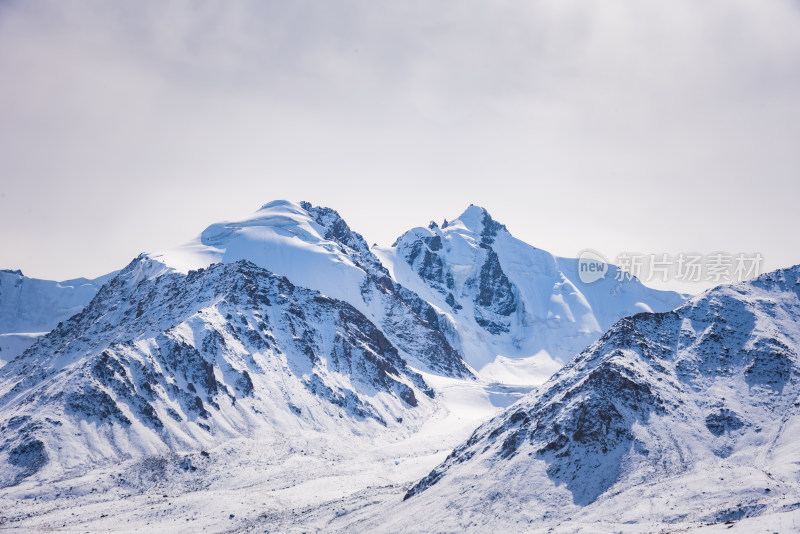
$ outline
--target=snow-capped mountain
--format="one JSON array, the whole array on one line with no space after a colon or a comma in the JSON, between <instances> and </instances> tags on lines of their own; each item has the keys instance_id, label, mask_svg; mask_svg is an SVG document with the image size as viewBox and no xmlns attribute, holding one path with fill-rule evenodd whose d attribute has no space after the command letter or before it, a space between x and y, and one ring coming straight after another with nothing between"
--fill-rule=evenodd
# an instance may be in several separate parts
<instances>
[{"instance_id":1,"label":"snow-capped mountain","mask_svg":"<svg viewBox=\"0 0 800 534\"><path fill-rule=\"evenodd\" d=\"M59 282L25 277L20 270L0 270L0 365L12 359L34 343L38 337L54 328L58 323L77 313L88 304L102 285L117 273L112 273L90 280L83 278Z\"/></svg>"},{"instance_id":2,"label":"snow-capped mountain","mask_svg":"<svg viewBox=\"0 0 800 534\"><path fill-rule=\"evenodd\" d=\"M0 371L0 509L17 530L87 529L252 531L257 530L395 531L458 530L634 532L695 527L703 523L800 510L800 445L795 444L800 428L800 266L766 275L752 282L717 288L687 302L682 295L651 290L635 280L617 282L615 267L594 284L581 283L576 259L558 258L517 240L484 210L473 205L453 222L408 231L390 248L371 248L332 209L278 200L240 221L213 224L187 245L158 254L143 254L105 281L47 284L47 291L16 290L0 277L4 317L43 317L74 306L43 329L51 332L31 336ZM498 411L555 371L550 381L502 413ZM89 305L63 297L78 288ZM110 508L125 514L128 525L108 516ZM5 321L13 332L32 328Z\"/></svg>"},{"instance_id":3,"label":"snow-capped mountain","mask_svg":"<svg viewBox=\"0 0 800 534\"><path fill-rule=\"evenodd\" d=\"M473 205L453 221L412 229L397 239L391 248L378 248L374 250L387 265L398 282L416 292L452 320L458 337L453 341L474 368L501 379L524 372L526 362L514 359L527 358L534 370L539 365L548 375L597 338L622 317L645 311L668 311L679 305L685 297L676 293L649 289L636 279L616 281L616 266L610 266L606 277L589 284L581 282L578 275L578 260L557 257L514 238L505 226L494 220L485 209Z\"/></svg>"},{"instance_id":4,"label":"snow-capped mountain","mask_svg":"<svg viewBox=\"0 0 800 534\"><path fill-rule=\"evenodd\" d=\"M800 443L800 266L760 276L755 281L714 288L667 313L643 313L621 320L538 390L481 427L426 477L411 488L402 507L387 515L397 519L387 530L407 529L406 517L425 517L444 530L467 527L518 530L559 528L642 532L666 523L695 525L791 510L800 503Z\"/></svg>"},{"instance_id":5,"label":"snow-capped mountain","mask_svg":"<svg viewBox=\"0 0 800 534\"><path fill-rule=\"evenodd\" d=\"M613 265L605 279L586 285L579 280L576 259L557 258L516 239L483 209L472 205L456 221L408 231L390 248L370 247L333 209L275 200L243 220L213 224L189 244L150 257L164 268L154 267L153 276L169 270L181 272L244 259L290 279L293 283L350 303L375 322L408 360L421 368L449 376L471 375L464 358L486 378L503 382L539 383L621 317L641 311L664 311L681 303L682 295L647 288L635 280L615 282ZM7 272L0 291L3 330L0 334L0 361L9 361L62 320L79 311L114 273L95 280L75 280L61 283L26 279L9 280L16 272Z\"/></svg>"},{"instance_id":6,"label":"snow-capped mountain","mask_svg":"<svg viewBox=\"0 0 800 534\"><path fill-rule=\"evenodd\" d=\"M220 262L225 263L247 260L276 274L287 277L293 284L316 290L327 296L348 302L372 320L411 362L421 368L449 376L464 377L472 375L458 351L452 347L446 336L451 326L446 317L417 295L394 281L359 233L352 231L336 211L304 202L297 204L286 201L274 201L265 205L251 217L240 221L213 224L192 242L172 250L149 256L165 269L186 272Z\"/></svg>"},{"instance_id":7,"label":"snow-capped mountain","mask_svg":"<svg viewBox=\"0 0 800 534\"><path fill-rule=\"evenodd\" d=\"M244 220L213 224L191 243L159 254L142 254L98 291L89 305L4 367L0 376L0 415L10 433L0 445L0 461L11 467L2 482L9 485L40 469L67 470L98 462L197 448L255 432L284 432L297 425L326 429L331 425L345 432L375 434L374 427L410 429L430 411L434 391L415 369L461 380L474 378L456 346L475 348L475 332L502 338L496 343L532 350L517 337L539 329L528 310L540 302L529 300L531 283L549 288L557 277L561 293L583 303L584 299L555 267L553 258L515 240L482 209L472 207L442 235L442 279L459 297L447 309L434 299L433 305L392 278L390 271L333 209L276 200ZM56 295L80 308L80 301L98 290L87 280L69 301L64 285L39 283L48 290L17 290L28 317L44 317L50 302L34 295ZM473 310L466 328L460 322L459 309ZM634 297L651 296L642 286L634 285ZM518 268L502 267L501 261L517 258ZM433 238L424 241L426 251L438 251ZM436 275L409 281L428 290L419 280L437 280ZM633 306L647 306L638 300L619 298ZM592 322L588 308L580 320ZM509 319L512 304L519 321ZM528 249L544 255L527 258ZM413 255L404 255L412 267ZM453 291L443 298L450 303Z\"/></svg>"},{"instance_id":8,"label":"snow-capped mountain","mask_svg":"<svg viewBox=\"0 0 800 534\"><path fill-rule=\"evenodd\" d=\"M79 473L88 468L127 458L212 447L231 438L286 433L306 428L324 431L326 435L359 434L367 441L385 431L407 432L432 412L434 392L418 373L409 368L395 347L367 317L347 303L298 286L243 259L183 273L168 270L143 254L106 284L84 310L58 326L27 351L0 369L0 485L12 485L35 473L53 477Z\"/></svg>"}]
</instances>

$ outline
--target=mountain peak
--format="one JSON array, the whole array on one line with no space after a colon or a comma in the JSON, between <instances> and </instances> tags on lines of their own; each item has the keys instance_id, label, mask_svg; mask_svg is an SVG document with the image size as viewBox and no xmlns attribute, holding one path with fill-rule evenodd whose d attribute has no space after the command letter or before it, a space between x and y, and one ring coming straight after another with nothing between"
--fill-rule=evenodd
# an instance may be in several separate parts
<instances>
[{"instance_id":1,"label":"mountain peak","mask_svg":"<svg viewBox=\"0 0 800 534\"><path fill-rule=\"evenodd\" d=\"M287 200L283 199L278 199L269 202L261 206L258 211L269 210L274 209L287 208L297 210L303 209L302 205L305 202L301 202L300 204Z\"/></svg>"},{"instance_id":2,"label":"mountain peak","mask_svg":"<svg viewBox=\"0 0 800 534\"><path fill-rule=\"evenodd\" d=\"M480 206L471 203L461 214L456 220L461 221L466 226L472 229L479 228L483 225L483 221L487 216L490 220L491 217L486 209Z\"/></svg>"},{"instance_id":3,"label":"mountain peak","mask_svg":"<svg viewBox=\"0 0 800 534\"><path fill-rule=\"evenodd\" d=\"M459 334L466 339L481 339L481 344L469 344L465 350L469 363L485 373L503 373L497 355L522 360L548 357L564 363L622 317L642 311L665 311L682 304L683 298L675 293L650 290L635 280L621 285L612 277L588 289L579 279L576 260L561 259L514 238L505 226L494 220L485 208L472 204L456 219L442 225L413 228L396 240L390 253L383 254L382 259L394 266L392 271L400 284L416 292L457 319Z\"/></svg>"},{"instance_id":4,"label":"mountain peak","mask_svg":"<svg viewBox=\"0 0 800 534\"><path fill-rule=\"evenodd\" d=\"M495 221L486 209L480 206L472 204L454 221L448 224L451 225L457 221L460 221L464 227L473 232L480 234L488 244L492 242L492 238L501 230L508 231L504 224Z\"/></svg>"},{"instance_id":5,"label":"mountain peak","mask_svg":"<svg viewBox=\"0 0 800 534\"><path fill-rule=\"evenodd\" d=\"M255 213L239 219L211 224L195 240L174 249L152 256L173 269L183 272L205 267L215 262L229 262L246 259L271 270L276 270L275 261L284 261L287 273L293 270L295 266L306 262L289 251L320 256L344 256L339 263L352 264L353 260L347 257L365 253L368 248L359 235L351 231L336 211L322 207L315 207L306 201L298 203L286 200L275 200L262 205ZM356 254L336 246L331 241L354 250Z\"/></svg>"}]
</instances>

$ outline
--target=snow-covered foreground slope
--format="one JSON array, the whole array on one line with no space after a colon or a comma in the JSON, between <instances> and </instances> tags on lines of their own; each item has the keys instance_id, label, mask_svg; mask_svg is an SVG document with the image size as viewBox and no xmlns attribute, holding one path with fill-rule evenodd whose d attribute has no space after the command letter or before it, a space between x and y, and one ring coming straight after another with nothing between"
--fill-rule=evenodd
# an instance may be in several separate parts
<instances>
[{"instance_id":1,"label":"snow-covered foreground slope","mask_svg":"<svg viewBox=\"0 0 800 534\"><path fill-rule=\"evenodd\" d=\"M649 289L636 280L615 281L616 267L610 265L606 278L585 284L578 278L578 260L555 257L515 238L483 208L471 205L459 218L439 226L433 223L427 228L415 228L401 236L391 248L375 248L374 252L387 264L398 282L416 292L448 317L455 326L454 344L461 349L468 362L485 376L499 379L530 374L546 377L599 336L622 317L645 311L668 311L683 303L684 297L676 293Z\"/></svg>"},{"instance_id":2,"label":"snow-covered foreground slope","mask_svg":"<svg viewBox=\"0 0 800 534\"><path fill-rule=\"evenodd\" d=\"M489 393L478 382L424 374L424 379L437 391L437 409L414 433L388 432L371 435L320 432L299 427L289 434L262 433L252 438L237 438L203 450L160 454L90 469L76 476L46 481L39 475L27 478L16 486L0 489L0 529L4 532L180 532L316 532L347 531L347 527L332 526L350 517L398 502L407 488L443 459L454 445L466 438L476 425L497 413L496 405L514 397L499 390Z\"/></svg>"},{"instance_id":3,"label":"snow-covered foreground slope","mask_svg":"<svg viewBox=\"0 0 800 534\"><path fill-rule=\"evenodd\" d=\"M622 320L551 379L545 386L476 430L472 436L408 492L404 502L382 512L391 522L363 519L362 529L415 530L411 517L425 517L440 530L484 529L637 532L728 521L767 514L779 517L800 507L800 266L764 275L753 282L715 288L668 313L644 313Z\"/></svg>"},{"instance_id":4,"label":"snow-covered foreground slope","mask_svg":"<svg viewBox=\"0 0 800 534\"><path fill-rule=\"evenodd\" d=\"M0 486L13 485L34 474L43 478L73 477L92 467L131 458L212 447L234 438L289 434L306 429L333 435L354 434L370 439L385 432L406 433L420 425L435 410L433 389L400 356L397 349L370 320L350 305L303 288L246 261L213 265L206 270L150 276L160 266L142 255L105 286L82 312L59 325L30 349L0 370Z\"/></svg>"},{"instance_id":5,"label":"snow-covered foreground slope","mask_svg":"<svg viewBox=\"0 0 800 534\"><path fill-rule=\"evenodd\" d=\"M29 278L17 270L0 270L0 365L11 360L30 346L40 336L79 311L89 303L101 286L117 273L111 273L92 280L83 278L59 282Z\"/></svg>"}]
</instances>

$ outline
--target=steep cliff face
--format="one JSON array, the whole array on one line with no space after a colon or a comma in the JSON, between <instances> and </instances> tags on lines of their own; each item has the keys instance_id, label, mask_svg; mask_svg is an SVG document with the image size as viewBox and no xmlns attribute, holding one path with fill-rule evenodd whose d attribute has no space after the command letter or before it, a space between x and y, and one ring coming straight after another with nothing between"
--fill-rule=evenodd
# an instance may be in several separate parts
<instances>
[{"instance_id":1,"label":"steep cliff face","mask_svg":"<svg viewBox=\"0 0 800 534\"><path fill-rule=\"evenodd\" d=\"M8 486L44 469L51 475L114 460L170 451L197 449L237 437L263 432L281 433L300 427L345 434L408 430L432 411L433 390L406 363L390 340L366 316L347 303L292 284L289 280L243 260L184 273L162 272L164 266L142 255L102 288L85 310L59 325L32 348L0 370L1 483Z\"/></svg>"},{"instance_id":2,"label":"steep cliff face","mask_svg":"<svg viewBox=\"0 0 800 534\"><path fill-rule=\"evenodd\" d=\"M695 298L672 312L639 314L622 320L559 372L543 388L484 425L406 495L408 507L460 519L444 521L447 526L482 516L485 524L522 524L541 520L543 526L558 524L567 518L608 521L723 521L776 510L800 497L797 465L788 460L797 450L795 443L800 418L800 267L766 274L753 282L719 287ZM644 498L651 500L647 507L639 506Z\"/></svg>"},{"instance_id":3,"label":"steep cliff face","mask_svg":"<svg viewBox=\"0 0 800 534\"><path fill-rule=\"evenodd\" d=\"M643 311L668 311L683 302L684 297L676 293L651 290L635 280L615 281L616 268L610 265L607 277L590 284L581 283L577 270L577 260L559 258L516 239L483 208L471 206L459 217L440 226L432 222L428 228L415 228L401 236L390 249L375 249L401 284L416 292L448 316L454 325L453 343L461 347L470 364L489 373L498 365L498 357L516 359L536 356L562 365L622 317Z\"/></svg>"}]
</instances>

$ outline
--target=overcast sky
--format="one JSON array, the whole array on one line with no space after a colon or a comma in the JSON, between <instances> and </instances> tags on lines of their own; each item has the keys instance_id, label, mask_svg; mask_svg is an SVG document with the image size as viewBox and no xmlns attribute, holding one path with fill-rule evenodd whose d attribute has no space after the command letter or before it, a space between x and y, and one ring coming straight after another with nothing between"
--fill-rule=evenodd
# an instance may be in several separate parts
<instances>
[{"instance_id":1,"label":"overcast sky","mask_svg":"<svg viewBox=\"0 0 800 534\"><path fill-rule=\"evenodd\" d=\"M517 237L556 254L571 256L590 246L612 259L619 252L762 252L768 269L800 264L800 4L796 1L706 1L398 2L151 2L61 1L0 1L0 268L21 268L27 275L55 279L98 275L122 267L140 252L168 248L192 238L212 222L245 216L272 199L306 200L335 208L369 241L387 245L408 228L457 216L470 202L484 206Z\"/></svg>"}]
</instances>

